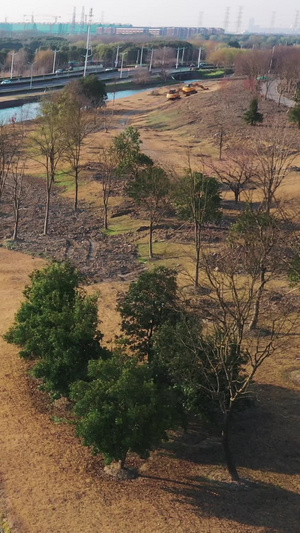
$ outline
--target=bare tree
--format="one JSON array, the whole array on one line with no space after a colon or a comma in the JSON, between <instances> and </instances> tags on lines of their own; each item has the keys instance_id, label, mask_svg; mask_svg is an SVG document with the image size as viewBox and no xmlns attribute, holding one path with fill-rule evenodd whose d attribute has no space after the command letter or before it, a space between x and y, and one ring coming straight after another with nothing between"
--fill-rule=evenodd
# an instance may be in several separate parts
<instances>
[{"instance_id":1,"label":"bare tree","mask_svg":"<svg viewBox=\"0 0 300 533\"><path fill-rule=\"evenodd\" d=\"M217 402L223 415L222 434L222 442L228 470L232 480L239 482L239 477L231 450L230 443L230 430L233 411L238 401L245 395L257 372L261 365L271 356L290 330L292 326L289 316L290 309L288 297L282 298L280 307L272 300L271 293L260 310L262 329L256 330L254 335L248 331L253 317L253 312L262 287L260 260L254 260L252 270L246 271L242 266L245 260L245 250L238 247L234 248L229 244L224 246L223 250L216 256L209 255L203 256L203 267L209 296L198 302L200 312L206 322L206 332L213 341L213 349L204 351L210 373L204 385L208 395Z\"/></svg>"},{"instance_id":2,"label":"bare tree","mask_svg":"<svg viewBox=\"0 0 300 533\"><path fill-rule=\"evenodd\" d=\"M52 189L59 163L65 150L65 137L61 122L61 109L57 97L53 97L49 100L45 100L42 105L40 120L39 125L31 137L32 145L32 156L36 158L42 164L46 171L46 204L44 222L43 234L47 236L48 230L50 205Z\"/></svg>"},{"instance_id":3,"label":"bare tree","mask_svg":"<svg viewBox=\"0 0 300 533\"><path fill-rule=\"evenodd\" d=\"M13 210L14 220L14 228L12 238L12 240L17 240L18 236L19 220L20 210L22 203L26 196L26 190L24 186L25 165L25 161L21 159L21 160L17 159L14 163L11 168L9 181L8 186L9 195L11 198Z\"/></svg>"},{"instance_id":4,"label":"bare tree","mask_svg":"<svg viewBox=\"0 0 300 533\"><path fill-rule=\"evenodd\" d=\"M289 130L275 121L272 126L268 129L267 134L265 131L253 141L253 151L255 155L257 163L255 180L257 187L261 190L263 197L263 203L265 210L269 213L273 203L277 201L276 194L278 189L291 171L291 167L294 160L297 155L297 151L293 147L294 141Z\"/></svg>"},{"instance_id":5,"label":"bare tree","mask_svg":"<svg viewBox=\"0 0 300 533\"><path fill-rule=\"evenodd\" d=\"M92 118L90 113L84 107L83 103L77 84L70 84L64 91L59 99L62 132L64 137L64 145L63 156L64 160L68 162L70 166L70 173L73 174L75 183L74 210L76 211L78 207L79 177L80 175L80 164L82 153L82 147L87 136L97 128L96 113Z\"/></svg>"},{"instance_id":6,"label":"bare tree","mask_svg":"<svg viewBox=\"0 0 300 533\"><path fill-rule=\"evenodd\" d=\"M0 200L1 200L10 171L17 153L19 149L19 140L18 142L19 129L8 125L0 124Z\"/></svg>"},{"instance_id":7,"label":"bare tree","mask_svg":"<svg viewBox=\"0 0 300 533\"><path fill-rule=\"evenodd\" d=\"M127 193L135 202L139 206L144 210L145 210L149 219L149 257L153 259L153 233L155 225L161 218L166 204L166 200L168 196L170 187L170 182L167 174L163 168L154 166L149 166L149 167L137 174L134 180L129 182L127 188Z\"/></svg>"},{"instance_id":8,"label":"bare tree","mask_svg":"<svg viewBox=\"0 0 300 533\"><path fill-rule=\"evenodd\" d=\"M226 159L221 162L210 161L206 162L207 167L211 170L213 176L215 176L218 180L229 188L234 194L235 203L239 202L241 193L251 182L256 174L256 166L257 166L253 152L249 149L237 146L226 151Z\"/></svg>"},{"instance_id":9,"label":"bare tree","mask_svg":"<svg viewBox=\"0 0 300 533\"><path fill-rule=\"evenodd\" d=\"M195 287L199 286L199 273L202 244L202 237L203 229L207 223L219 221L221 217L220 204L221 206L220 185L216 179L207 176L200 172L193 172L190 168L186 170L185 176L178 181L175 191L174 198L178 214L181 219L192 222L194 229L195 257L196 262L195 275Z\"/></svg>"},{"instance_id":10,"label":"bare tree","mask_svg":"<svg viewBox=\"0 0 300 533\"><path fill-rule=\"evenodd\" d=\"M108 227L108 212L109 200L114 188L115 183L118 178L116 170L117 167L117 163L113 149L102 149L100 153L100 175L102 190L103 212L103 217L104 227L107 231Z\"/></svg>"}]
</instances>

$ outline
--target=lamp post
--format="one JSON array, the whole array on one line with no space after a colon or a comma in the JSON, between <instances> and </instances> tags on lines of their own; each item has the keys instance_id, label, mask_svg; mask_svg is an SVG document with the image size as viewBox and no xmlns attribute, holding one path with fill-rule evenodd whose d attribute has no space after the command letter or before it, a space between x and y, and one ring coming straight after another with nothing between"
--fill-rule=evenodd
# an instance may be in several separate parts
<instances>
[{"instance_id":1,"label":"lamp post","mask_svg":"<svg viewBox=\"0 0 300 533\"><path fill-rule=\"evenodd\" d=\"M120 75L120 79L122 78L123 72L123 66L124 56L126 52L123 52L119 55L121 55L121 62Z\"/></svg>"},{"instance_id":2,"label":"lamp post","mask_svg":"<svg viewBox=\"0 0 300 533\"><path fill-rule=\"evenodd\" d=\"M141 49L140 62L140 66L142 66L143 62L143 54L144 46L142 45Z\"/></svg>"},{"instance_id":3,"label":"lamp post","mask_svg":"<svg viewBox=\"0 0 300 533\"><path fill-rule=\"evenodd\" d=\"M165 62L165 58L166 46L163 47L163 53L162 64L164 67Z\"/></svg>"},{"instance_id":4,"label":"lamp post","mask_svg":"<svg viewBox=\"0 0 300 533\"><path fill-rule=\"evenodd\" d=\"M138 66L139 62L139 57L140 51L138 48L136 62L136 66Z\"/></svg>"},{"instance_id":5,"label":"lamp post","mask_svg":"<svg viewBox=\"0 0 300 533\"><path fill-rule=\"evenodd\" d=\"M181 48L178 47L177 50L176 63L176 67L174 68L178 69L179 61L179 53L181 49Z\"/></svg>"},{"instance_id":6,"label":"lamp post","mask_svg":"<svg viewBox=\"0 0 300 533\"><path fill-rule=\"evenodd\" d=\"M181 66L182 64L183 66L184 59L184 55L186 47L183 47L182 50Z\"/></svg>"},{"instance_id":7,"label":"lamp post","mask_svg":"<svg viewBox=\"0 0 300 533\"><path fill-rule=\"evenodd\" d=\"M12 79L13 75L14 61L14 57L16 54L15 50L14 52L13 50L11 53L12 58L11 56L11 62L10 75L10 79Z\"/></svg>"},{"instance_id":8,"label":"lamp post","mask_svg":"<svg viewBox=\"0 0 300 533\"><path fill-rule=\"evenodd\" d=\"M114 64L116 68L118 67L118 63L119 53L120 47L119 45L117 46L116 57L114 63Z\"/></svg>"},{"instance_id":9,"label":"lamp post","mask_svg":"<svg viewBox=\"0 0 300 533\"><path fill-rule=\"evenodd\" d=\"M197 65L198 69L200 67L201 57L202 49L203 48L199 47L198 57L198 61Z\"/></svg>"},{"instance_id":10,"label":"lamp post","mask_svg":"<svg viewBox=\"0 0 300 533\"><path fill-rule=\"evenodd\" d=\"M53 67L52 72L53 74L55 73L56 61L57 51L56 49L52 52L54 52L53 63Z\"/></svg>"},{"instance_id":11,"label":"lamp post","mask_svg":"<svg viewBox=\"0 0 300 533\"><path fill-rule=\"evenodd\" d=\"M83 77L86 77L87 65L89 55L89 51L90 33L90 25L89 23L88 28L87 36L86 47L85 61L84 66Z\"/></svg>"},{"instance_id":12,"label":"lamp post","mask_svg":"<svg viewBox=\"0 0 300 533\"><path fill-rule=\"evenodd\" d=\"M34 62L30 64L30 74L31 72L30 79L30 90L32 87L32 83L33 79L32 81L33 75L33 67L36 62L35 60Z\"/></svg>"},{"instance_id":13,"label":"lamp post","mask_svg":"<svg viewBox=\"0 0 300 533\"><path fill-rule=\"evenodd\" d=\"M149 68L149 72L153 71L152 70L153 58L154 50L152 47L151 52L150 61Z\"/></svg>"}]
</instances>

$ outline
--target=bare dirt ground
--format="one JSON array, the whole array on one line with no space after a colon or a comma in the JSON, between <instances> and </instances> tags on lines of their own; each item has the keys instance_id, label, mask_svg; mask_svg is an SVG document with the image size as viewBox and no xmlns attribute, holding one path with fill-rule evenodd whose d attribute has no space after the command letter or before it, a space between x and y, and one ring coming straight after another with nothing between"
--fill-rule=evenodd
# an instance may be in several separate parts
<instances>
[{"instance_id":1,"label":"bare dirt ground","mask_svg":"<svg viewBox=\"0 0 300 533\"><path fill-rule=\"evenodd\" d=\"M223 456L218 438L209 438L204 427L200 434L191 430L188 435L174 436L146 462L131 456L128 465L140 468L141 476L133 481L116 482L104 476L102 457L92 457L90 450L80 445L72 425L58 423L66 412L59 404L51 407L26 373L26 364L19 358L17 349L0 339L0 509L7 518L13 531L17 533L96 533L167 532L190 533L257 532L299 533L300 519L300 460L299 455L300 433L299 334L295 329L284 346L260 371L254 389L255 401L253 406L235 420L234 450L240 475L249 482L240 488L229 482L223 463ZM126 286L119 276L125 266L130 270L137 268L135 248L128 236L114 235L112 241L100 231L95 216L95 184L87 179L80 192L87 204L82 203L81 211L75 221L68 198L73 194L67 189L63 198L55 198L52 217L53 229L59 224L63 233L57 247L52 233L46 242L30 222L30 216L23 214L20 231L22 249L49 256L59 254L59 258L66 257L67 241L72 241L72 250L78 249L78 265L86 265L95 281L106 280L87 290L100 289L99 313L106 343L110 344L119 327L119 318L115 311L115 302L119 291ZM141 128L145 151L156 159L184 167L188 145L195 160L205 149L215 150L214 144L207 145L207 123L201 116L214 114L214 101L218 92L197 94L194 101L185 98L169 106L161 89L158 96L147 94L116 103L110 133L97 133L87 147L87 162L98 144L106 142L118 131L131 123ZM24 287L32 270L45 264L42 259L0 247L1 335L7 330L20 303ZM300 188L293 176L287 182L285 194L299 199ZM34 196L28 209L39 209L40 186L36 185ZM5 238L10 237L9 211L0 232ZM100 249L109 259L106 264L100 265ZM91 240L97 242L99 258L89 244ZM187 122L184 128L178 118L180 112ZM124 241L134 248L124 252ZM194 123L189 122L197 112L198 116ZM163 128L157 128L158 121L164 122ZM263 104L267 112L271 103ZM238 120L237 127L243 129ZM93 277L99 271L99 277Z\"/></svg>"}]
</instances>

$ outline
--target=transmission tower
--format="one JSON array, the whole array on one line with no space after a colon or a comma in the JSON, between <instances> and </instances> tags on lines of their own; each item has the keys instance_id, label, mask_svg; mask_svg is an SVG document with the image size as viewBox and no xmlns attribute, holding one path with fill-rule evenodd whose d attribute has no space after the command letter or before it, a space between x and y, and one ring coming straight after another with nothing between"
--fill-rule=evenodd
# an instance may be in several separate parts
<instances>
[{"instance_id":1,"label":"transmission tower","mask_svg":"<svg viewBox=\"0 0 300 533\"><path fill-rule=\"evenodd\" d=\"M83 5L81 12L80 25L83 26L85 21L85 9Z\"/></svg>"},{"instance_id":2,"label":"transmission tower","mask_svg":"<svg viewBox=\"0 0 300 533\"><path fill-rule=\"evenodd\" d=\"M273 11L272 13L270 25L270 29L274 29L275 25L276 11Z\"/></svg>"},{"instance_id":3,"label":"transmission tower","mask_svg":"<svg viewBox=\"0 0 300 533\"><path fill-rule=\"evenodd\" d=\"M231 7L227 6L225 11L224 24L224 28L225 32L227 32L229 27L230 8Z\"/></svg>"},{"instance_id":4,"label":"transmission tower","mask_svg":"<svg viewBox=\"0 0 300 533\"><path fill-rule=\"evenodd\" d=\"M74 7L73 10L72 21L72 25L73 29L75 28L76 20L76 7Z\"/></svg>"},{"instance_id":5,"label":"transmission tower","mask_svg":"<svg viewBox=\"0 0 300 533\"><path fill-rule=\"evenodd\" d=\"M295 17L292 29L293 34L294 32L295 34L297 30L299 25L299 11L298 9L295 13Z\"/></svg>"},{"instance_id":6,"label":"transmission tower","mask_svg":"<svg viewBox=\"0 0 300 533\"><path fill-rule=\"evenodd\" d=\"M239 6L238 11L237 21L236 32L237 34L241 33L242 21L243 10L243 6Z\"/></svg>"},{"instance_id":7,"label":"transmission tower","mask_svg":"<svg viewBox=\"0 0 300 533\"><path fill-rule=\"evenodd\" d=\"M199 28L203 26L203 15L204 15L203 11L200 11L198 17L198 26Z\"/></svg>"}]
</instances>

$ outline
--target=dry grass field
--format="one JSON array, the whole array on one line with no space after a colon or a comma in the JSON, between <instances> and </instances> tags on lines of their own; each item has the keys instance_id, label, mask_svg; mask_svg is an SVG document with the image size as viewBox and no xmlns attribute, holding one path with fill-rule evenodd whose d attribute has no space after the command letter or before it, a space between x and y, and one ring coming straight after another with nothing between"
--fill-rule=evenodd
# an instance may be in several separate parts
<instances>
[{"instance_id":1,"label":"dry grass field","mask_svg":"<svg viewBox=\"0 0 300 533\"><path fill-rule=\"evenodd\" d=\"M298 533L300 529L300 327L296 326L285 343L259 371L253 390L255 401L252 407L236 417L234 431L234 451L240 475L249 482L239 487L230 482L223 461L223 456L218 436L208 437L207 428L203 427L200 434L192 431L187 435L176 434L145 463L133 455L128 461L131 466L139 467L141 475L135 480L120 482L108 479L103 472L103 460L81 445L72 425L59 423L65 412L63 403L50 404L27 374L26 363L19 358L17 349L0 338L0 516L6 517L4 530L19 533L153 533L159 532L198 533ZM160 89L156 95L146 93L116 102L108 133L100 131L92 136L85 148L85 164L94 158L99 146L109 143L113 136L130 124L140 128L144 151L155 160L173 169L184 169L189 154L192 165L196 166L202 155L216 152L216 145L211 141L220 85L212 82L210 90L173 103L165 101L165 90ZM0 247L1 335L9 328L22 298L22 292L33 269L42 267L46 259L31 256L30 244L26 254ZM115 333L119 333L119 318L115 310L118 293L127 289L128 281L117 274L106 278L104 274L101 281L88 286L87 291L99 290L99 316L107 345L111 347ZM191 243L172 231L166 241L165 229L156 232L154 247L155 260L147 266L163 264L180 269L180 283L187 283L187 274L192 272ZM138 269L147 259L147 231L136 232L147 221L126 216L109 220L112 236L126 235L137 250L137 257L128 256L129 271ZM101 217L100 187L92 178L92 172L86 167L80 191L80 201L91 217ZM300 186L298 172L290 174L281 191L282 198L292 201L294 213L300 208ZM62 177L62 186L57 193L66 203L73 193L68 177ZM31 162L27 171L38 181L39 167ZM241 134L248 135L237 113L234 119ZM271 113L273 104L265 101L262 105L264 114ZM106 241L98 240L99 254L108 246ZM231 207L232 195L227 191L224 198ZM8 235L7 228L2 234L4 242ZM19 228L27 231L28 222ZM227 104L234 106L234 96ZM114 206L120 200L112 198ZM230 208L224 213L230 217ZM65 246L62 238L59 246Z\"/></svg>"}]
</instances>

